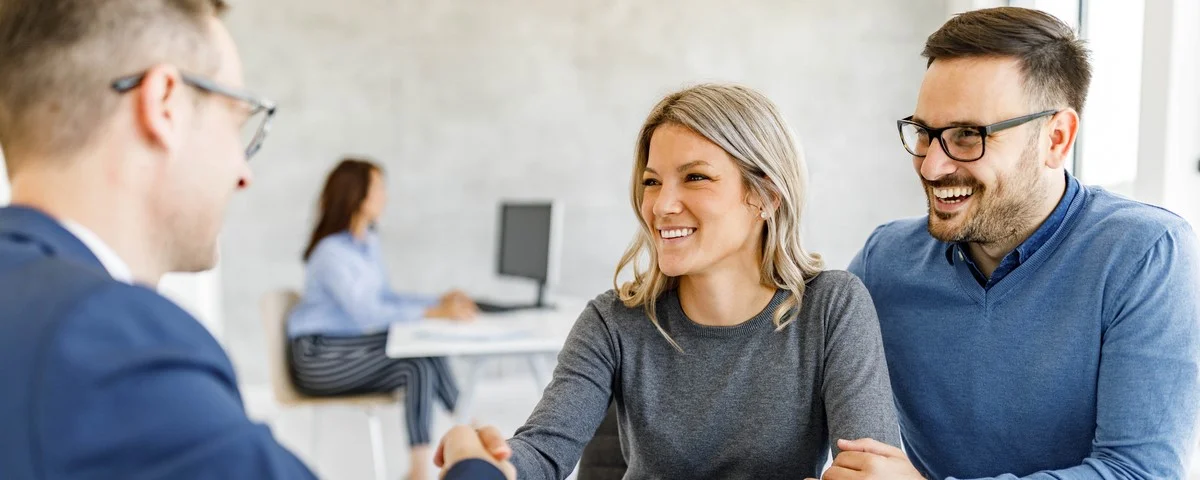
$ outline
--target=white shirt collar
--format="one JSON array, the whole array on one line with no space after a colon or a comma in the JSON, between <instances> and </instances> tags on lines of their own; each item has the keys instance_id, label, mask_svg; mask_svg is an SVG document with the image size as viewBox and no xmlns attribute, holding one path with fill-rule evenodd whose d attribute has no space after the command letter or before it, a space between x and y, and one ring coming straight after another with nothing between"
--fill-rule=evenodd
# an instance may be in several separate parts
<instances>
[{"instance_id":1,"label":"white shirt collar","mask_svg":"<svg viewBox=\"0 0 1200 480\"><path fill-rule=\"evenodd\" d=\"M92 252L108 272L116 280L128 284L133 284L132 272L129 267L102 239L89 229L78 223L67 219L61 219L60 223Z\"/></svg>"}]
</instances>

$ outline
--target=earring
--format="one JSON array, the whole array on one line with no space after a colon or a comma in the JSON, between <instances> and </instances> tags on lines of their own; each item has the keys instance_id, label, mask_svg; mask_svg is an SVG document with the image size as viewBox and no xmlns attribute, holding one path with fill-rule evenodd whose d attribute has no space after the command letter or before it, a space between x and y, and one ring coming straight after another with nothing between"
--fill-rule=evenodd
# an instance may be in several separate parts
<instances>
[{"instance_id":1,"label":"earring","mask_svg":"<svg viewBox=\"0 0 1200 480\"><path fill-rule=\"evenodd\" d=\"M768 218L770 217L769 213L764 210L763 209L760 213L760 218L764 220L770 219Z\"/></svg>"}]
</instances>

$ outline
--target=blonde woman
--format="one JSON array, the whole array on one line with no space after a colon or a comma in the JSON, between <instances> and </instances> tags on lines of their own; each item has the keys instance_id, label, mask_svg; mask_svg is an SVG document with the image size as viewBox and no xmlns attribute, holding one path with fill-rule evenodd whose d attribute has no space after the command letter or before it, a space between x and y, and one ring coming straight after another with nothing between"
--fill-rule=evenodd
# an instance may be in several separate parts
<instances>
[{"instance_id":1,"label":"blonde woman","mask_svg":"<svg viewBox=\"0 0 1200 480\"><path fill-rule=\"evenodd\" d=\"M898 446L899 434L876 315L867 291L856 277L842 271L823 271L819 257L803 249L800 228L807 170L797 142L775 105L757 91L734 85L701 85L671 94L654 106L638 137L632 182L632 203L642 228L616 272L632 267L635 279L593 299L579 318L561 352L554 377L528 421L496 456L509 458L521 479L563 479L570 473L613 400L616 404L622 450L629 467L625 478L800 478L819 474L834 440L870 437ZM637 264L643 255L650 259L646 269Z\"/></svg>"}]
</instances>

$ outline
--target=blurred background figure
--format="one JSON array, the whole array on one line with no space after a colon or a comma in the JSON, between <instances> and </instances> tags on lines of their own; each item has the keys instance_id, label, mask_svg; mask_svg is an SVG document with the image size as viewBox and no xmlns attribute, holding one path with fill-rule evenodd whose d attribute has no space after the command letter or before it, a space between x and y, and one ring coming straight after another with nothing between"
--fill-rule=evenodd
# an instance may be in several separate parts
<instances>
[{"instance_id":1,"label":"blurred background figure","mask_svg":"<svg viewBox=\"0 0 1200 480\"><path fill-rule=\"evenodd\" d=\"M390 359L385 352L389 324L397 322L413 322L424 318L473 319L478 309L464 293L454 290L438 298L394 292L381 256L379 240L373 227L386 206L387 195L381 167L364 159L344 159L330 173L320 197L318 219L303 257L306 262L306 278L302 298L287 321L295 386L305 394L339 396L360 393L388 392L403 388L405 420L411 452L409 479L427 479L430 460L431 423L435 397L449 412L455 409L460 392L445 357Z\"/></svg>"}]
</instances>

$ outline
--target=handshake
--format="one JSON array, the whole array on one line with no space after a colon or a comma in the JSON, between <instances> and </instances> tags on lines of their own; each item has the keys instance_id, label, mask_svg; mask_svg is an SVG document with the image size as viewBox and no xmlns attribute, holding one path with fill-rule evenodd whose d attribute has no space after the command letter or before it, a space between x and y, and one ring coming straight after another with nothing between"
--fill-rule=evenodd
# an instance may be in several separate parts
<instances>
[{"instance_id":1,"label":"handshake","mask_svg":"<svg viewBox=\"0 0 1200 480\"><path fill-rule=\"evenodd\" d=\"M481 460L490 464L508 480L516 480L516 469L508 460L513 453L502 434L494 427L485 427L477 429L460 425L451 429L442 439L434 456L434 464L442 469L441 478L449 480L463 480L484 478L489 479L501 477L495 475L479 476L454 475L455 466L470 460Z\"/></svg>"}]
</instances>

